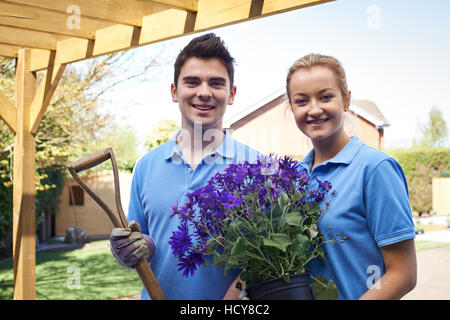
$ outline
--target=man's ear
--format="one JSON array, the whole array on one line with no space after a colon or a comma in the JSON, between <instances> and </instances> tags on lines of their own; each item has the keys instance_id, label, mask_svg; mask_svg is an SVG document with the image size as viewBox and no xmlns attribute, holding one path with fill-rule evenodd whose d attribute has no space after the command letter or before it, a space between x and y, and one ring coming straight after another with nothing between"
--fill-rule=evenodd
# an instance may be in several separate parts
<instances>
[{"instance_id":1,"label":"man's ear","mask_svg":"<svg viewBox=\"0 0 450 320\"><path fill-rule=\"evenodd\" d=\"M176 85L173 82L171 85L171 89L172 101L174 102L178 102L177 91Z\"/></svg>"},{"instance_id":2,"label":"man's ear","mask_svg":"<svg viewBox=\"0 0 450 320\"><path fill-rule=\"evenodd\" d=\"M348 90L347 94L344 98L344 110L346 113L349 109L351 100L351 92L352 91Z\"/></svg>"},{"instance_id":3,"label":"man's ear","mask_svg":"<svg viewBox=\"0 0 450 320\"><path fill-rule=\"evenodd\" d=\"M235 97L237 88L235 87L237 86L233 86L233 87L230 92L230 95L228 99L228 105L232 105L234 102Z\"/></svg>"}]
</instances>

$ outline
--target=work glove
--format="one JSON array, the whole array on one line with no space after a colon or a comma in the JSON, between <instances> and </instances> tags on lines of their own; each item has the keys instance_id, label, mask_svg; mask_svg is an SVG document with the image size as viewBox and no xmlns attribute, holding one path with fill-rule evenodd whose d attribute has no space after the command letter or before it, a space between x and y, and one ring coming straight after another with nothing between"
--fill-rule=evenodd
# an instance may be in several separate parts
<instances>
[{"instance_id":1,"label":"work glove","mask_svg":"<svg viewBox=\"0 0 450 320\"><path fill-rule=\"evenodd\" d=\"M242 289L241 287L239 294L238 295L238 300L250 300L250 298L249 298L247 293L246 286L244 285L242 285Z\"/></svg>"},{"instance_id":2,"label":"work glove","mask_svg":"<svg viewBox=\"0 0 450 320\"><path fill-rule=\"evenodd\" d=\"M127 228L114 228L110 235L110 248L113 255L119 264L125 268L133 270L135 265L139 260L145 258L148 262L152 259L155 249L155 244L152 238L148 235L142 234L138 222L133 220L129 224Z\"/></svg>"}]
</instances>

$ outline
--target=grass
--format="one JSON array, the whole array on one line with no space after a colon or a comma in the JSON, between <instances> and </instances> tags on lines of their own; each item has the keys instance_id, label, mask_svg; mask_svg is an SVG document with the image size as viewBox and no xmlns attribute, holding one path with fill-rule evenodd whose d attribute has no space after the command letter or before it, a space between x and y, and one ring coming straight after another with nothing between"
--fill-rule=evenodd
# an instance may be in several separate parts
<instances>
[{"instance_id":1,"label":"grass","mask_svg":"<svg viewBox=\"0 0 450 320\"><path fill-rule=\"evenodd\" d=\"M450 246L450 243L439 242L420 240L415 240L415 243L416 251L420 251L425 250L437 248L448 246Z\"/></svg>"},{"instance_id":2,"label":"grass","mask_svg":"<svg viewBox=\"0 0 450 320\"><path fill-rule=\"evenodd\" d=\"M137 274L119 266L110 253L106 241L91 242L92 247L61 252L44 252L36 254L36 299L41 300L102 300L134 295L141 293L142 284ZM13 299L13 281L12 258L0 262L0 300ZM445 243L415 240L416 250L419 251L442 247L450 245Z\"/></svg>"},{"instance_id":3,"label":"grass","mask_svg":"<svg viewBox=\"0 0 450 320\"><path fill-rule=\"evenodd\" d=\"M97 241L92 248L87 248L61 252L44 252L36 254L36 300L102 300L134 295L141 293L142 284L137 274L120 266L112 256L109 249L106 245L106 241ZM12 258L0 262L0 300L13 299L13 273Z\"/></svg>"}]
</instances>

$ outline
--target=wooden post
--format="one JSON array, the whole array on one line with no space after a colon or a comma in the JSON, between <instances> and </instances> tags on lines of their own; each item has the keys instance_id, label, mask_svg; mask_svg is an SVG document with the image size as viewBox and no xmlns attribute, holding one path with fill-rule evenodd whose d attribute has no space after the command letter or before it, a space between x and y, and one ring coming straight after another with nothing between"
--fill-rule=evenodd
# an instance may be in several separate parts
<instances>
[{"instance_id":1,"label":"wooden post","mask_svg":"<svg viewBox=\"0 0 450 320\"><path fill-rule=\"evenodd\" d=\"M16 91L17 129L14 140L13 197L13 245L14 267L14 299L24 299L28 300L35 299L35 267L36 257L35 196L35 139L30 130L30 108L36 89L36 79L34 74L30 70L30 49L20 49L18 53L18 61L16 73Z\"/></svg>"}]
</instances>

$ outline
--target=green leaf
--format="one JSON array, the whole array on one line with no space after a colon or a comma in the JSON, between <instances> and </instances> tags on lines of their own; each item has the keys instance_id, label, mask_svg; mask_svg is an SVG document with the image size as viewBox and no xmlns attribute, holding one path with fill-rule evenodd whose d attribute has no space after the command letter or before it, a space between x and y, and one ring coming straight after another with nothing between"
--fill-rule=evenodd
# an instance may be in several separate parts
<instances>
[{"instance_id":1,"label":"green leaf","mask_svg":"<svg viewBox=\"0 0 450 320\"><path fill-rule=\"evenodd\" d=\"M208 252L212 252L217 248L218 244L218 243L215 238L210 238L209 240L208 238L207 244Z\"/></svg>"},{"instance_id":2,"label":"green leaf","mask_svg":"<svg viewBox=\"0 0 450 320\"><path fill-rule=\"evenodd\" d=\"M286 216L286 223L290 225L301 226L303 218L299 212L289 212Z\"/></svg>"},{"instance_id":3,"label":"green leaf","mask_svg":"<svg viewBox=\"0 0 450 320\"><path fill-rule=\"evenodd\" d=\"M283 212L282 208L277 204L275 204L272 208L272 219L275 220L276 220L282 216Z\"/></svg>"},{"instance_id":4,"label":"green leaf","mask_svg":"<svg viewBox=\"0 0 450 320\"><path fill-rule=\"evenodd\" d=\"M272 233L270 235L269 233L269 238L264 238L263 241L264 245L267 246L275 247L279 249L284 252L286 252L286 247L290 245L292 242L286 234Z\"/></svg>"},{"instance_id":5,"label":"green leaf","mask_svg":"<svg viewBox=\"0 0 450 320\"><path fill-rule=\"evenodd\" d=\"M316 225L312 225L308 230L308 233L310 240L314 239L318 234L319 233Z\"/></svg>"},{"instance_id":6,"label":"green leaf","mask_svg":"<svg viewBox=\"0 0 450 320\"><path fill-rule=\"evenodd\" d=\"M319 212L321 208L318 203L314 203L313 209L312 207L310 212L309 212L310 214L314 214Z\"/></svg>"},{"instance_id":7,"label":"green leaf","mask_svg":"<svg viewBox=\"0 0 450 320\"><path fill-rule=\"evenodd\" d=\"M311 289L314 297L317 300L339 300L338 290L337 289L335 284L333 280L327 281L327 279L323 276L320 276L316 277L311 285Z\"/></svg>"},{"instance_id":8,"label":"green leaf","mask_svg":"<svg viewBox=\"0 0 450 320\"><path fill-rule=\"evenodd\" d=\"M310 247L311 243L308 237L302 234L298 234L292 244L292 249L294 253L298 256L302 256L307 254Z\"/></svg>"},{"instance_id":9,"label":"green leaf","mask_svg":"<svg viewBox=\"0 0 450 320\"><path fill-rule=\"evenodd\" d=\"M247 242L244 238L240 237L238 237L231 250L231 254L232 256L236 256L241 254L246 250L247 246Z\"/></svg>"},{"instance_id":10,"label":"green leaf","mask_svg":"<svg viewBox=\"0 0 450 320\"><path fill-rule=\"evenodd\" d=\"M295 192L291 197L291 201L294 202L296 202L300 200L303 196L304 195L300 192Z\"/></svg>"}]
</instances>

